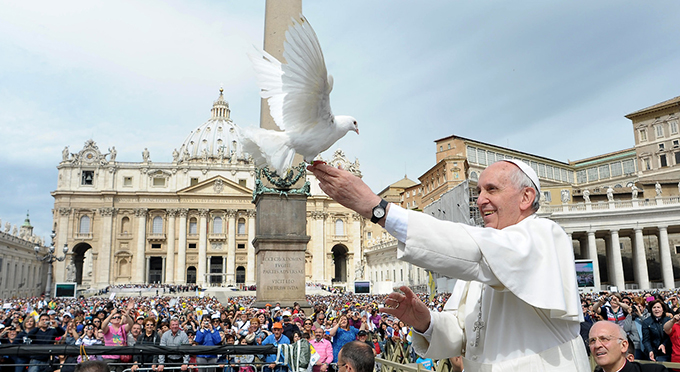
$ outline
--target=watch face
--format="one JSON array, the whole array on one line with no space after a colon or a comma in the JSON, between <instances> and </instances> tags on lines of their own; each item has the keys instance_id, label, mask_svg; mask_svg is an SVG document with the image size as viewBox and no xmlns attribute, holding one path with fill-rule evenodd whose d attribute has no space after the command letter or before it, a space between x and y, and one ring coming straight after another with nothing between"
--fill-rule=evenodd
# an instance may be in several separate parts
<instances>
[{"instance_id":1,"label":"watch face","mask_svg":"<svg viewBox=\"0 0 680 372\"><path fill-rule=\"evenodd\" d=\"M382 218L385 214L385 210L382 208L376 208L373 213L373 215L377 218Z\"/></svg>"}]
</instances>

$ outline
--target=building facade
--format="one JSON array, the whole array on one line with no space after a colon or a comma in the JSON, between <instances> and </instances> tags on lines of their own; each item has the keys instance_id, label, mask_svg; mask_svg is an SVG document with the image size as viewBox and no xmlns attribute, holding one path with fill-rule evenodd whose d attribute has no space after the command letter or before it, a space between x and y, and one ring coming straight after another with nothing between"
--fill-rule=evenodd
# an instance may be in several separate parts
<instances>
[{"instance_id":1,"label":"building facade","mask_svg":"<svg viewBox=\"0 0 680 372\"><path fill-rule=\"evenodd\" d=\"M57 246L68 245L71 249L64 263L55 263L55 278L60 281L73 281L85 288L99 289L114 284L166 283L171 284L197 283L204 286L252 285L256 282L255 263L256 256L252 242L255 236L255 206L252 201L255 178L255 166L250 156L244 152L239 141L237 125L230 119L230 109L220 89L220 97L214 102L209 120L191 132L182 145L172 151L172 162L154 162L148 150L144 149L141 162L118 161L115 146L103 153L91 139L77 152L72 153L65 147L60 161L57 188L52 194L54 198L54 229L57 233ZM309 176L313 195L307 199L307 229L311 238L306 256L307 281L332 285L351 286L361 269L363 218L334 202L319 189L316 182ZM358 161L349 162L339 149L328 162L342 165L360 175Z\"/></svg>"},{"instance_id":2,"label":"building facade","mask_svg":"<svg viewBox=\"0 0 680 372\"><path fill-rule=\"evenodd\" d=\"M0 219L0 297L5 299L37 296L44 292L47 281L47 268L45 263L39 260L34 247L38 247L41 258L47 251L43 239L35 236L28 215L21 227L12 226L10 222L5 222L4 228Z\"/></svg>"}]
</instances>

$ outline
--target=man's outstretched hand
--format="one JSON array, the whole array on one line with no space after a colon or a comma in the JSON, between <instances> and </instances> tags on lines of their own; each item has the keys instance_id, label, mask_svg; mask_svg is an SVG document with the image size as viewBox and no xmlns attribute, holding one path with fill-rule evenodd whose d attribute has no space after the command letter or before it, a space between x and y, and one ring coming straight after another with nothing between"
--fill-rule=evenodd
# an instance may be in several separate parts
<instances>
[{"instance_id":1,"label":"man's outstretched hand","mask_svg":"<svg viewBox=\"0 0 680 372\"><path fill-rule=\"evenodd\" d=\"M372 209L380 203L381 198L371 191L371 189L359 178L347 171L330 166L324 163L318 163L306 167L308 171L312 172L319 181L320 188L330 197L342 205L357 212L365 218L371 219L372 214Z\"/></svg>"},{"instance_id":2,"label":"man's outstretched hand","mask_svg":"<svg viewBox=\"0 0 680 372\"><path fill-rule=\"evenodd\" d=\"M406 286L402 286L398 289L404 293L394 292L389 294L385 302L385 307L379 309L383 312L394 316L405 323L411 326L418 332L425 332L429 327L431 319L430 312L427 306Z\"/></svg>"}]
</instances>

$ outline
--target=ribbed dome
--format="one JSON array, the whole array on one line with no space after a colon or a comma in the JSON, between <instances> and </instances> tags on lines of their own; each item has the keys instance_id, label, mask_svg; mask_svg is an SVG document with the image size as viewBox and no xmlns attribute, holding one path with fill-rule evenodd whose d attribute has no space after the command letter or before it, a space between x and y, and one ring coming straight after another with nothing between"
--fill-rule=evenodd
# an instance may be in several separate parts
<instances>
[{"instance_id":1,"label":"ribbed dome","mask_svg":"<svg viewBox=\"0 0 680 372\"><path fill-rule=\"evenodd\" d=\"M228 102L224 99L222 87L220 90L220 95L213 105L211 118L206 122L190 133L183 143L179 151L180 155L184 161L196 158L200 159L204 158L204 149L206 149L208 158L220 158L220 147L224 148L223 158L230 158L231 154L235 153L237 158L241 159L244 157L242 148L237 135L238 127L230 120L230 111ZM187 151L189 155L189 159L185 157Z\"/></svg>"}]
</instances>

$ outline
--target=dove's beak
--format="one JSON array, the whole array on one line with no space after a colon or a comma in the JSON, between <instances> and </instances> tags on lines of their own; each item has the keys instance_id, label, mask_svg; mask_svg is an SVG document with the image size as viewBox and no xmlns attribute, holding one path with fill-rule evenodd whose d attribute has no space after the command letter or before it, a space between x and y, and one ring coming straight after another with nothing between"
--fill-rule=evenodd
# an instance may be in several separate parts
<instances>
[{"instance_id":1,"label":"dove's beak","mask_svg":"<svg viewBox=\"0 0 680 372\"><path fill-rule=\"evenodd\" d=\"M358 134L359 134L359 130L357 127L354 131Z\"/></svg>"}]
</instances>

